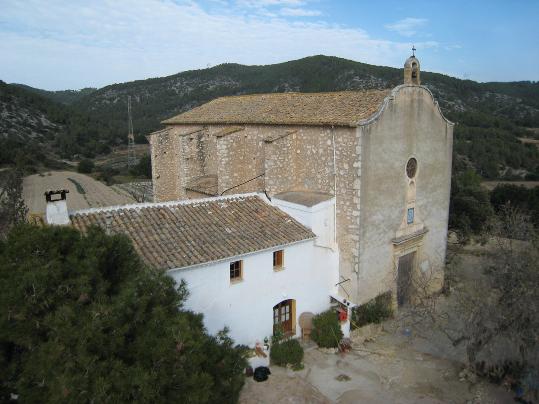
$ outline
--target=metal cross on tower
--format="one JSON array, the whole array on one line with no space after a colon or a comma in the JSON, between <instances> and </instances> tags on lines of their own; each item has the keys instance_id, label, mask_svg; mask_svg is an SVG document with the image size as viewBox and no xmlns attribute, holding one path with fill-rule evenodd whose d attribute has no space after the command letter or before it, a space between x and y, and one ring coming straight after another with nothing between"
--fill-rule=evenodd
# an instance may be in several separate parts
<instances>
[{"instance_id":1,"label":"metal cross on tower","mask_svg":"<svg viewBox=\"0 0 539 404\"><path fill-rule=\"evenodd\" d=\"M413 55L415 58L415 53L416 49L414 44L412 48L413 53L412 57Z\"/></svg>"},{"instance_id":2,"label":"metal cross on tower","mask_svg":"<svg viewBox=\"0 0 539 404\"><path fill-rule=\"evenodd\" d=\"M134 167L137 163L135 153L134 147L135 145L134 141L133 126L132 120L131 103L131 96L128 96L128 146L127 161L127 165L129 169Z\"/></svg>"}]
</instances>

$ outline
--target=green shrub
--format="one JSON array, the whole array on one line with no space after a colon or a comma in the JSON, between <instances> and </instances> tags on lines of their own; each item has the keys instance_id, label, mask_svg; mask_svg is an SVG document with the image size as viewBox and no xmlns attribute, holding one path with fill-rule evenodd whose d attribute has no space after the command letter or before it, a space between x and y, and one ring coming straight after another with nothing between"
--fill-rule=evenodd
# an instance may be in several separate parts
<instances>
[{"instance_id":1,"label":"green shrub","mask_svg":"<svg viewBox=\"0 0 539 404\"><path fill-rule=\"evenodd\" d=\"M130 174L147 178L152 178L152 174L151 157L150 155L146 155L141 157L137 164L130 170Z\"/></svg>"},{"instance_id":2,"label":"green shrub","mask_svg":"<svg viewBox=\"0 0 539 404\"><path fill-rule=\"evenodd\" d=\"M89 173L93 172L94 168L94 164L92 160L87 159L83 159L78 163L78 167L77 169L79 173L89 174Z\"/></svg>"},{"instance_id":3,"label":"green shrub","mask_svg":"<svg viewBox=\"0 0 539 404\"><path fill-rule=\"evenodd\" d=\"M270 353L270 358L273 363L279 366L285 366L290 363L294 368L301 368L301 363L303 359L304 353L303 349L297 339L288 339L272 345Z\"/></svg>"},{"instance_id":4,"label":"green shrub","mask_svg":"<svg viewBox=\"0 0 539 404\"><path fill-rule=\"evenodd\" d=\"M68 177L67 179L75 185L76 189L79 194L84 194L86 193L84 188L79 182L72 178Z\"/></svg>"},{"instance_id":5,"label":"green shrub","mask_svg":"<svg viewBox=\"0 0 539 404\"><path fill-rule=\"evenodd\" d=\"M20 225L14 227L5 239L0 240L0 313L12 313L12 317L2 314L0 320L0 403L11 402L15 393L19 402L116 403L138 402L157 403L236 403L245 379L244 370L247 365L244 346L237 348L225 329L214 336L206 333L202 315L182 309L188 292L185 283L175 284L172 278L146 267L125 235L108 236L101 228L93 227L84 235L69 227Z\"/></svg>"},{"instance_id":6,"label":"green shrub","mask_svg":"<svg viewBox=\"0 0 539 404\"><path fill-rule=\"evenodd\" d=\"M108 185L112 185L114 181L114 176L119 174L118 170L110 166L106 166L108 167L103 167L101 172L99 176L99 179L103 181Z\"/></svg>"},{"instance_id":7,"label":"green shrub","mask_svg":"<svg viewBox=\"0 0 539 404\"><path fill-rule=\"evenodd\" d=\"M338 347L339 342L344 337L340 327L337 314L335 310L330 309L330 310L319 314L314 317L312 322L313 324L313 328L311 332L311 337L320 347L329 348Z\"/></svg>"},{"instance_id":8,"label":"green shrub","mask_svg":"<svg viewBox=\"0 0 539 404\"><path fill-rule=\"evenodd\" d=\"M273 334L271 337L271 341L272 345L275 345L281 342L285 337L285 335L283 327L279 324L279 325L274 326Z\"/></svg>"},{"instance_id":9,"label":"green shrub","mask_svg":"<svg viewBox=\"0 0 539 404\"><path fill-rule=\"evenodd\" d=\"M356 328L373 323L378 324L393 316L392 300L392 296L390 291L380 294L380 295L366 303L353 309L352 314L352 325Z\"/></svg>"}]
</instances>

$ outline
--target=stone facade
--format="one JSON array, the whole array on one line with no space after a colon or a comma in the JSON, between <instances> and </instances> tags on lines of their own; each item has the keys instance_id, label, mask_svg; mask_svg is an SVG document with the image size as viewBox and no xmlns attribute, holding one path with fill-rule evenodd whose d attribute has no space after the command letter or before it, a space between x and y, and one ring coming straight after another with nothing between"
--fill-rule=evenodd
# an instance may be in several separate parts
<instances>
[{"instance_id":1,"label":"stone facade","mask_svg":"<svg viewBox=\"0 0 539 404\"><path fill-rule=\"evenodd\" d=\"M419 85L403 85L394 89L385 100L377 113L353 126L251 124L203 125L175 124L150 136L155 200L160 201L198 197L198 193L188 189L187 184L198 177L209 176L215 181L214 194L265 191L270 197L285 191L313 191L336 195L336 239L339 251L339 272L342 283L339 292L358 305L385 291L396 288L396 274L399 257L412 251L416 253L414 271L431 271L441 278L445 256L451 170L452 138L453 126L442 115L429 90ZM417 173L411 179L406 176L406 163L412 156L417 162ZM409 209L416 213L413 222L407 223Z\"/></svg>"}]
</instances>

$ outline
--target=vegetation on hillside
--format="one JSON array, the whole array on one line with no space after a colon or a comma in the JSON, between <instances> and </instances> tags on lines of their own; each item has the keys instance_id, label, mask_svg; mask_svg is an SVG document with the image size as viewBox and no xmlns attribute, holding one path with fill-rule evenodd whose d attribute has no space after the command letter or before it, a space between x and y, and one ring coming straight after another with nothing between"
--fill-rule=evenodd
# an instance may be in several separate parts
<instances>
[{"instance_id":1,"label":"vegetation on hillside","mask_svg":"<svg viewBox=\"0 0 539 404\"><path fill-rule=\"evenodd\" d=\"M518 186L510 184L500 184L491 192L490 197L491 204L496 212L502 212L508 206L515 208L528 215L537 229L539 229L539 187L528 189L522 186Z\"/></svg>"},{"instance_id":2,"label":"vegetation on hillside","mask_svg":"<svg viewBox=\"0 0 539 404\"><path fill-rule=\"evenodd\" d=\"M525 137L528 133L525 129L518 127L509 119L502 117L498 117L482 112L463 112L450 114L450 118L457 123L454 129L454 152L457 157L465 157L471 167L475 168L484 179L492 179L501 178L510 179L523 178L517 170L525 170L525 176L529 179L539 178L539 149L533 144L524 144L517 138Z\"/></svg>"},{"instance_id":3,"label":"vegetation on hillside","mask_svg":"<svg viewBox=\"0 0 539 404\"><path fill-rule=\"evenodd\" d=\"M224 332L212 337L205 332L201 316L181 308L187 293L185 285L175 286L174 281L163 273L149 269L143 265L126 236L119 235L109 236L96 227L84 236L72 228L22 226L14 227L5 241L0 241L0 380L0 401L6 402L16 396L20 402L68 402L72 403L121 402L235 403L244 381L245 358L243 348L233 346L233 342Z\"/></svg>"},{"instance_id":4,"label":"vegetation on hillside","mask_svg":"<svg viewBox=\"0 0 539 404\"><path fill-rule=\"evenodd\" d=\"M124 139L107 136L112 133L106 120L99 118L93 118L85 112L56 102L44 96L16 85L9 85L0 81L0 111L7 115L0 121L0 165L15 164L18 155L24 155L29 161L28 165L36 165L40 163L55 169L54 156L59 156L63 158L72 158L79 154L92 158L97 154L109 153L111 146L124 143Z\"/></svg>"},{"instance_id":5,"label":"vegetation on hillside","mask_svg":"<svg viewBox=\"0 0 539 404\"><path fill-rule=\"evenodd\" d=\"M235 64L224 64L207 69L188 71L166 77L141 80L108 86L97 90L93 89L53 92L35 89L25 86L0 84L0 100L6 95L22 99L19 104L37 106L57 127L44 141L63 158L92 158L97 155L108 153L112 147L126 143L127 121L127 97L131 95L133 107L133 119L136 141L141 143L146 141L144 136L160 127L160 121L221 96L254 93L294 91L312 92L376 88L391 88L402 83L402 69L370 65L340 58L319 55L278 64L262 66L247 66ZM517 138L530 134L522 131L521 126L539 127L539 82L481 83L453 78L442 74L422 72L422 82L431 90L450 119L458 123L455 129L455 151L470 168L474 168L485 178L537 177L538 151L531 145L522 145ZM13 136L0 136L1 142L11 139L4 149L25 148L23 132L17 144L13 144ZM0 164L12 163L13 153L8 153L0 159ZM28 154L40 153L39 148L29 146Z\"/></svg>"},{"instance_id":6,"label":"vegetation on hillside","mask_svg":"<svg viewBox=\"0 0 539 404\"><path fill-rule=\"evenodd\" d=\"M92 93L98 89L94 88L84 88L80 90L67 90L51 91L34 88L23 84L14 84L14 86L17 86L27 90L49 98L58 103L68 105L72 104L77 101L81 98Z\"/></svg>"},{"instance_id":7,"label":"vegetation on hillside","mask_svg":"<svg viewBox=\"0 0 539 404\"><path fill-rule=\"evenodd\" d=\"M0 172L0 240L6 237L7 234L12 227L18 224L25 222L28 211L22 196L22 179L23 173L21 169L15 168Z\"/></svg>"},{"instance_id":8,"label":"vegetation on hillside","mask_svg":"<svg viewBox=\"0 0 539 404\"><path fill-rule=\"evenodd\" d=\"M481 187L481 178L473 169L469 169L461 173L455 174L452 178L449 217L449 229L455 231L461 241L467 241L473 235L479 235L484 231L489 220L493 214L493 210L489 198L489 194L487 190Z\"/></svg>"},{"instance_id":9,"label":"vegetation on hillside","mask_svg":"<svg viewBox=\"0 0 539 404\"><path fill-rule=\"evenodd\" d=\"M465 345L468 363L478 374L486 376L497 383L508 382L514 388L537 394L539 390L538 382L539 366L539 341L536 336L539 325L539 277L538 262L539 258L538 231L531 224L528 215L506 204L493 219L484 236L493 243L494 248L485 254L480 266L474 269L474 281L454 283L453 288L454 299L457 303L449 312L441 313L438 320L454 346ZM446 271L450 276L454 275L451 264Z\"/></svg>"}]
</instances>

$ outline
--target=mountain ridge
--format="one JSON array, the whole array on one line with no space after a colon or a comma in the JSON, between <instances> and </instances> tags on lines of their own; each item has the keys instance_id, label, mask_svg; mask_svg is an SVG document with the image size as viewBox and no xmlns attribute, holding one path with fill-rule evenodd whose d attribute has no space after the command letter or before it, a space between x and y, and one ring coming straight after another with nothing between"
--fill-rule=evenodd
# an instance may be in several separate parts
<instances>
[{"instance_id":1,"label":"mountain ridge","mask_svg":"<svg viewBox=\"0 0 539 404\"><path fill-rule=\"evenodd\" d=\"M54 139L60 154L65 157L81 154L89 156L107 152L108 148L125 143L127 127L127 97L131 95L134 127L138 141L143 141L146 134L162 127L161 121L221 96L248 94L298 91L307 92L393 88L403 82L403 70L396 68L372 65L331 56L316 55L296 60L270 65L244 65L233 63L225 63L206 69L191 70L166 76L109 85L98 89L51 91L26 88L26 90L47 98L64 109L65 129ZM523 149L516 138L524 135L518 126L539 127L539 82L499 82L482 83L454 78L438 73L421 71L422 84L430 90L438 101L443 112L452 121L461 122L460 126L465 131L456 130L457 150L469 156L471 160L477 160L465 142L473 138L473 146L483 143L480 155L487 154L489 133L498 138L514 153L528 156L522 162L515 158L509 161L502 147L498 147L499 165L512 166L515 170L523 167L527 172L534 171L533 164L529 161L533 153ZM473 161L473 165L492 177L498 168L485 169L487 157L482 156L483 164ZM459 136L467 139L459 143Z\"/></svg>"}]
</instances>

